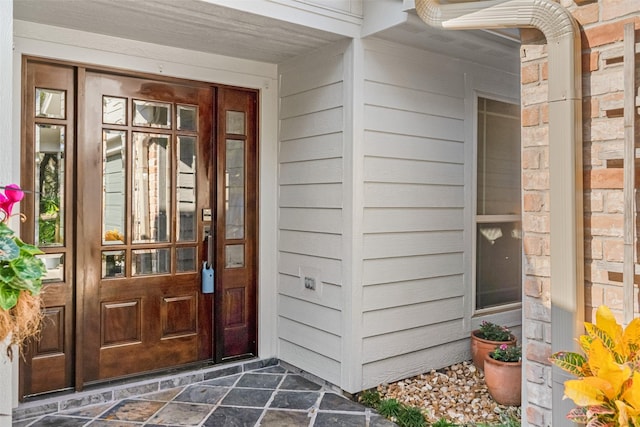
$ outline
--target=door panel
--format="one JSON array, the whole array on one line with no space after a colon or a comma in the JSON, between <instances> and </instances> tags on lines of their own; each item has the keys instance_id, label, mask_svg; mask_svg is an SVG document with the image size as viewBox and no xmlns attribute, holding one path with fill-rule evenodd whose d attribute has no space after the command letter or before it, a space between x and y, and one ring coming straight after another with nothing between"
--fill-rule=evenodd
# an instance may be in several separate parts
<instances>
[{"instance_id":1,"label":"door panel","mask_svg":"<svg viewBox=\"0 0 640 427\"><path fill-rule=\"evenodd\" d=\"M87 90L83 108L86 112L84 136L78 150L82 165L79 170L78 190L85 197L79 216L95 219L77 230L85 236L78 249L83 253L84 298L83 329L83 382L88 383L212 359L212 296L201 293L198 266L202 256L203 224L199 212L211 206L209 184L213 182L210 151L213 90L205 85L185 85L87 71L84 84Z\"/></svg>"},{"instance_id":2,"label":"door panel","mask_svg":"<svg viewBox=\"0 0 640 427\"><path fill-rule=\"evenodd\" d=\"M217 133L218 183L216 242L218 285L216 303L216 323L219 327L216 343L218 361L257 355L257 314L256 310L257 280L257 226L257 192L256 93L226 87L218 92L218 129Z\"/></svg>"},{"instance_id":3,"label":"door panel","mask_svg":"<svg viewBox=\"0 0 640 427\"><path fill-rule=\"evenodd\" d=\"M26 242L37 245L46 253L42 257L48 270L43 282L42 294L44 306L40 341L28 343L24 358L20 358L21 367L20 390L21 396L38 394L46 391L67 389L73 386L74 289L73 284L74 242L69 230L73 229L74 214L72 165L74 161L75 119L74 101L75 97L75 69L69 66L24 61L24 95L22 137L22 168L21 187L27 191L20 207L28 220L22 224L21 236Z\"/></svg>"}]
</instances>

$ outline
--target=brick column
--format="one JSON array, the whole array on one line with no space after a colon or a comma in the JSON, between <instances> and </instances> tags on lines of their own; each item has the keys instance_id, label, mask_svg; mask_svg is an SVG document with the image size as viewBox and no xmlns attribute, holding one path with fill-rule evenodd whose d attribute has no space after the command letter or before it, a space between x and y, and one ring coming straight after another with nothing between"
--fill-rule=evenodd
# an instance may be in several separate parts
<instances>
[{"instance_id":1,"label":"brick column","mask_svg":"<svg viewBox=\"0 0 640 427\"><path fill-rule=\"evenodd\" d=\"M561 0L562 5L569 9L580 25L582 34L583 76L583 103L585 267L585 318L592 322L594 310L601 304L607 304L622 321L623 200L622 188L623 106L622 36L624 23L636 22L636 29L640 28L640 0ZM526 339L526 397L523 419L531 426L551 426L551 368L548 360L551 350L549 220L547 66L546 42L539 31L523 29L523 44L521 50L523 227L524 235L525 275L523 304L524 316L523 334Z\"/></svg>"}]
</instances>

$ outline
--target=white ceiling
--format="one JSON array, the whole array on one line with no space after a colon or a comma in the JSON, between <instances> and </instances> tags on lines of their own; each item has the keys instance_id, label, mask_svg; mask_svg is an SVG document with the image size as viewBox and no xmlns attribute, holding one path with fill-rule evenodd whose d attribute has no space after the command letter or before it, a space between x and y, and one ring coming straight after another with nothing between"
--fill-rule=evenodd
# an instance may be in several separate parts
<instances>
[{"instance_id":1,"label":"white ceiling","mask_svg":"<svg viewBox=\"0 0 640 427\"><path fill-rule=\"evenodd\" d=\"M199 0L149 0L145 1L123 0L14 0L14 18L21 20L91 32L169 46L277 64L320 47L341 40L343 36L307 27L228 8ZM438 52L517 72L519 68L519 42L482 31L446 31L430 28L414 14L410 13L406 22L376 34L377 37L414 47Z\"/></svg>"},{"instance_id":2,"label":"white ceiling","mask_svg":"<svg viewBox=\"0 0 640 427\"><path fill-rule=\"evenodd\" d=\"M343 38L338 35L282 21L275 20L198 0L163 0L143 1L121 0L14 0L14 19L28 21L181 48L271 63L278 63Z\"/></svg>"}]
</instances>

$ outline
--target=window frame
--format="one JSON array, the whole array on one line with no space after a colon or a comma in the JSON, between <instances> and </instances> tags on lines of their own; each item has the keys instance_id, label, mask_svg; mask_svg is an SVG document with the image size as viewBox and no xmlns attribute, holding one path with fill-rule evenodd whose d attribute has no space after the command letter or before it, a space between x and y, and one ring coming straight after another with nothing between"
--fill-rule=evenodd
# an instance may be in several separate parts
<instances>
[{"instance_id":1,"label":"window frame","mask_svg":"<svg viewBox=\"0 0 640 427\"><path fill-rule=\"evenodd\" d=\"M477 225L486 222L505 222L522 221L522 184L520 188L520 215L499 214L495 215L478 215L478 184L477 180L478 168L478 107L480 98L501 102L515 104L521 107L520 100L497 93L473 89L469 99L471 107L467 115L472 123L469 130L471 134L470 176L467 182L471 183L468 197L470 210L469 215L469 263L470 291L469 306L474 329L481 320L485 320L503 323L508 323L517 316L519 322L523 305L523 296L521 292L520 301L483 308L477 308L476 300L477 296L477 259L478 255L477 246ZM521 273L520 281L521 289L524 283L524 249L521 241L520 251Z\"/></svg>"}]
</instances>

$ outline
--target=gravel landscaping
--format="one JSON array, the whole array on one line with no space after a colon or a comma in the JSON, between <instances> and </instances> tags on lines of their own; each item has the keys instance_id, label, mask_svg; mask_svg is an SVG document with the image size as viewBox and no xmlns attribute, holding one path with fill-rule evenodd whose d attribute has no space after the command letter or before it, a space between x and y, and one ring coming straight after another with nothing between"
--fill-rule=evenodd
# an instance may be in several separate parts
<instances>
[{"instance_id":1,"label":"gravel landscaping","mask_svg":"<svg viewBox=\"0 0 640 427\"><path fill-rule=\"evenodd\" d=\"M497 404L490 396L484 381L484 374L469 362L463 362L452 366L389 384L381 384L377 389L381 399L394 399L403 404L420 408L428 423L433 423L443 418L450 422L461 425L492 424L502 425L505 419L520 420L520 412L518 407L508 407Z\"/></svg>"}]
</instances>

